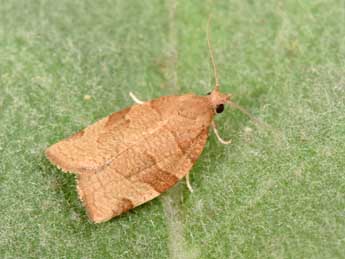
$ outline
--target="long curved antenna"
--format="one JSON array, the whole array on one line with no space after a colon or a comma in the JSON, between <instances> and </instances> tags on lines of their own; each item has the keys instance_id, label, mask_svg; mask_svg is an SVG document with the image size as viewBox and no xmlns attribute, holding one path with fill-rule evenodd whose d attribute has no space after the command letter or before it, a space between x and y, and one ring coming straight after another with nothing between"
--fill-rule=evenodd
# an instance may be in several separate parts
<instances>
[{"instance_id":1,"label":"long curved antenna","mask_svg":"<svg viewBox=\"0 0 345 259\"><path fill-rule=\"evenodd\" d=\"M252 121L261 126L265 128L271 128L268 125L257 118L255 117L246 110L241 106L229 100L228 99L227 104L228 104L233 107L239 110L243 113L247 115Z\"/></svg>"},{"instance_id":2,"label":"long curved antenna","mask_svg":"<svg viewBox=\"0 0 345 259\"><path fill-rule=\"evenodd\" d=\"M214 91L219 91L219 87L220 85L218 77L217 70L213 54L213 51L210 40L210 27L211 15L209 15L207 29L207 35L208 45L211 61L213 66L215 81L215 86Z\"/></svg>"}]
</instances>

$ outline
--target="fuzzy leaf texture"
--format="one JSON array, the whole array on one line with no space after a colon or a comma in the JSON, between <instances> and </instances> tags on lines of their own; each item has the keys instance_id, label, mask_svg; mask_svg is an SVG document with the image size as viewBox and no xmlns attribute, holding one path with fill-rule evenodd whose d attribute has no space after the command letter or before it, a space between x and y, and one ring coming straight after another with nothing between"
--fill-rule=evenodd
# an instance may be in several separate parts
<instances>
[{"instance_id":1,"label":"fuzzy leaf texture","mask_svg":"<svg viewBox=\"0 0 345 259\"><path fill-rule=\"evenodd\" d=\"M0 253L3 258L345 258L345 122L344 5L342 1L195 1L88 1L34 1L1 1L0 8L0 226ZM258 128L244 115L229 107L215 117L221 136L232 141L231 145L223 146L211 135L201 156L191 171L191 182L195 193L189 193L184 180L163 195L108 222L97 225L90 223L75 190L74 175L64 174L45 159L44 150L50 145L82 129L101 118L133 104L127 92L131 91L144 101L167 95L178 95L190 92L205 96L213 87L214 80L207 47L206 26L209 13L212 13L211 37L221 85L221 91L234 94L233 100L270 125L274 131Z\"/></svg>"}]
</instances>

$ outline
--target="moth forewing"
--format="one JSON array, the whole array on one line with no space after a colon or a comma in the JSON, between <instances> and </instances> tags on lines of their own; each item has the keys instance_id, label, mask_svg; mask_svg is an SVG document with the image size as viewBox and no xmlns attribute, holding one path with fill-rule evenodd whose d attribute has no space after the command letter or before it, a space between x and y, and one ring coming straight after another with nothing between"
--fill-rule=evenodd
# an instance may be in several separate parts
<instances>
[{"instance_id":1,"label":"moth forewing","mask_svg":"<svg viewBox=\"0 0 345 259\"><path fill-rule=\"evenodd\" d=\"M128 210L149 201L171 187L188 173L204 148L208 134L208 128L212 120L214 113L206 98L193 95L185 95L183 96L168 96L159 98L143 104L134 106L112 114L88 127L80 133L59 142L48 148L46 152L48 159L55 165L78 174L78 192L91 220L95 222L103 222Z\"/></svg>"}]
</instances>

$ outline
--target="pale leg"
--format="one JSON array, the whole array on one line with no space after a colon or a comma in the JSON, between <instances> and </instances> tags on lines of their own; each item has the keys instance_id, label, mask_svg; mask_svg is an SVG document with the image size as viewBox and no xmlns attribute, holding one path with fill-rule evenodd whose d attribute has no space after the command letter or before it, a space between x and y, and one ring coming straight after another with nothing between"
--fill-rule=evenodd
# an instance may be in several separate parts
<instances>
[{"instance_id":1,"label":"pale leg","mask_svg":"<svg viewBox=\"0 0 345 259\"><path fill-rule=\"evenodd\" d=\"M129 92L129 94L133 101L138 104L143 104L144 102L140 100L131 92Z\"/></svg>"},{"instance_id":2,"label":"pale leg","mask_svg":"<svg viewBox=\"0 0 345 259\"><path fill-rule=\"evenodd\" d=\"M231 140L229 140L227 141L222 139L219 134L215 123L216 122L212 121L212 127L217 138L221 143L226 145L231 143Z\"/></svg>"},{"instance_id":3,"label":"pale leg","mask_svg":"<svg viewBox=\"0 0 345 259\"><path fill-rule=\"evenodd\" d=\"M188 173L185 178L186 180L187 187L191 193L193 193L193 189L190 183L189 173Z\"/></svg>"}]
</instances>

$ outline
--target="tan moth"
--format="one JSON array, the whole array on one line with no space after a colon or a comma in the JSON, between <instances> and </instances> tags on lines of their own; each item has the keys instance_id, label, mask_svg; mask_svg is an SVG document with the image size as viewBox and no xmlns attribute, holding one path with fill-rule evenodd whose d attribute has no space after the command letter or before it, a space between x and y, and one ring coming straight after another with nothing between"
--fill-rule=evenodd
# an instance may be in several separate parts
<instances>
[{"instance_id":1,"label":"tan moth","mask_svg":"<svg viewBox=\"0 0 345 259\"><path fill-rule=\"evenodd\" d=\"M49 147L45 152L48 159L55 165L64 171L76 174L78 194L87 211L89 218L96 223L103 222L123 213L156 197L177 183L181 178L186 177L188 188L192 191L188 176L189 172L203 150L208 137L210 126L221 143L226 144L231 142L222 140L217 131L214 121L215 114L223 112L225 103L233 106L248 114L245 110L232 102L230 94L224 94L219 91L219 82L209 37L208 44L215 77L215 86L212 92L205 96L199 96L192 94L187 94L179 96L165 96L146 102L139 101L134 95L130 93L132 98L137 104L110 115L100 120L68 138L61 141ZM209 18L207 34L209 34Z\"/></svg>"}]
</instances>

